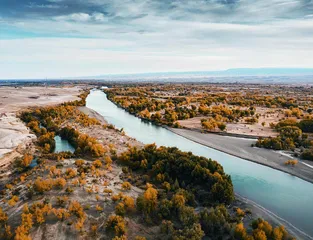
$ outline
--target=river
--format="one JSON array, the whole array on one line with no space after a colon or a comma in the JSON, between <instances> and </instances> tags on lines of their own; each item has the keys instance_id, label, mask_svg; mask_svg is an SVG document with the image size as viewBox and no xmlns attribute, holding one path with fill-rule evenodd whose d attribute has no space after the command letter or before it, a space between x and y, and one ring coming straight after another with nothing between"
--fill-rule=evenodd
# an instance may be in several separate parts
<instances>
[{"instance_id":1,"label":"river","mask_svg":"<svg viewBox=\"0 0 313 240\"><path fill-rule=\"evenodd\" d=\"M86 106L96 111L100 114L110 123L114 125L118 128L123 128L126 134L146 144L155 143L159 146L177 147L184 151L190 151L197 155L200 155L218 161L223 167L226 173L231 175L232 180L235 192L244 197L249 199L265 208L307 234L313 237L313 184L291 175L268 167L244 160L240 158L229 155L220 151L209 148L182 137L162 127L156 126L148 122L143 121L120 108L107 99L106 94L99 90L92 90L86 100Z\"/></svg>"}]
</instances>

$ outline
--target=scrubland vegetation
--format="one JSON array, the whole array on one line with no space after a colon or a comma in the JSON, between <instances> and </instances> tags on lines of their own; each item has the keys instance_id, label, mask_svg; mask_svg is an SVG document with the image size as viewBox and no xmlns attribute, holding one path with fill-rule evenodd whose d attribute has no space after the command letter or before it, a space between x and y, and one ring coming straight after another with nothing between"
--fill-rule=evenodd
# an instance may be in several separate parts
<instances>
[{"instance_id":1,"label":"scrubland vegetation","mask_svg":"<svg viewBox=\"0 0 313 240\"><path fill-rule=\"evenodd\" d=\"M37 136L35 156L27 152L20 158L17 158L14 166L15 170L11 176L1 182L0 225L0 239L13 239L17 240L37 238L44 238L48 236L61 236L67 239L171 239L175 240L184 239L264 239L287 240L292 238L282 226L274 227L262 219L250 220L251 211L233 207L234 193L231 177L224 173L223 167L214 160L196 156L189 152L183 152L176 148L157 147L153 144L142 147L132 147L118 155L113 146L106 146L97 139L79 131L84 127L108 127L80 112L75 106L84 105L87 92L81 95L82 100L63 104L58 106L38 108L21 113L20 117ZM250 105L248 110L238 110L238 114L234 116L224 107L215 108L217 125L221 130L224 120L234 117L233 121L238 118L255 116ZM167 110L162 114L156 112L154 118L160 116L160 122L175 124L176 119L192 116L192 112L181 108L178 112ZM69 141L75 148L75 153L53 153L55 133ZM169 106L178 106L189 99L182 100L179 96L173 103L167 102ZM153 111L143 104L139 113ZM31 162L36 157L38 166L30 167ZM153 110L165 109L158 103L153 103L159 106ZM294 135L293 131L284 131L284 134ZM142 97L143 92L138 90L137 97ZM198 114L197 106L193 111ZM128 109L137 109L136 105ZM213 114L211 107L208 114ZM127 98L128 91L123 92ZM116 132L112 126L108 128ZM202 102L207 106L208 102ZM122 132L117 131L122 136Z\"/></svg>"},{"instance_id":2,"label":"scrubland vegetation","mask_svg":"<svg viewBox=\"0 0 313 240\"><path fill-rule=\"evenodd\" d=\"M141 88L133 87L128 88L117 88L106 90L107 95L109 99L125 109L129 112L145 119L148 119L156 123L170 126L179 127L178 120L183 120L199 116L208 116L211 122L217 122L216 125L212 124L204 124L203 128L210 130L213 130L217 128L219 122L235 122L246 117L255 116L255 109L251 107L245 109L235 108L231 108L224 104L225 100L225 97L211 96L205 99L202 94L194 96L188 96L188 94L182 94L179 96L162 96L162 93L171 90L165 87L160 89L156 87L145 87ZM214 103L222 103L218 105L211 105Z\"/></svg>"},{"instance_id":3,"label":"scrubland vegetation","mask_svg":"<svg viewBox=\"0 0 313 240\"><path fill-rule=\"evenodd\" d=\"M296 87L284 85L244 85L210 84L206 85L196 84L166 84L159 86L151 84L118 86L105 90L109 99L127 111L140 117L158 124L174 127L183 127L212 132L224 132L232 134L247 136L260 136L255 146L276 150L289 150L294 151L295 155L307 160L313 160L313 143L312 139L313 125L313 97L309 94L312 87Z\"/></svg>"}]
</instances>

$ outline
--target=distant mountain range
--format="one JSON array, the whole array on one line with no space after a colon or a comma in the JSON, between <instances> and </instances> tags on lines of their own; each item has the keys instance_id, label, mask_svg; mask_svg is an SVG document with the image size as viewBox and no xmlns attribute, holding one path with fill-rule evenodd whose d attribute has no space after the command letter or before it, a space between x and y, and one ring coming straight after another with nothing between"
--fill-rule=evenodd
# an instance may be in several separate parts
<instances>
[{"instance_id":1,"label":"distant mountain range","mask_svg":"<svg viewBox=\"0 0 313 240\"><path fill-rule=\"evenodd\" d=\"M109 74L94 76L77 77L74 79L122 79L145 78L154 78L152 77L160 78L185 77L203 77L208 76L213 77L217 77L221 76L221 77L244 76L279 76L302 75L313 75L313 68L235 68L231 69L217 71L199 71L177 72L165 72L145 73L123 74Z\"/></svg>"},{"instance_id":2,"label":"distant mountain range","mask_svg":"<svg viewBox=\"0 0 313 240\"><path fill-rule=\"evenodd\" d=\"M51 83L54 81L68 80L83 81L91 80L98 81L107 81L109 82L114 81L147 82L220 82L233 83L237 82L246 83L276 83L307 84L313 84L313 68L235 68L231 69L218 71L203 71L169 72L142 73L126 74L108 74L95 76L71 77L48 79L12 79L8 80L4 79L0 80L0 86L9 84L16 81L23 82L23 81L34 82L47 82Z\"/></svg>"}]
</instances>

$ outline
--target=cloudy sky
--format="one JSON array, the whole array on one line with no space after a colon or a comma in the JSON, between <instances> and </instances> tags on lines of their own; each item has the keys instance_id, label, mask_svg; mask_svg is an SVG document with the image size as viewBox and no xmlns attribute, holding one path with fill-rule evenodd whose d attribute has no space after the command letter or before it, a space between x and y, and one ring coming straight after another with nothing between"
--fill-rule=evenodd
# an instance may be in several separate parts
<instances>
[{"instance_id":1,"label":"cloudy sky","mask_svg":"<svg viewBox=\"0 0 313 240\"><path fill-rule=\"evenodd\" d=\"M0 78L46 78L85 76L108 74L178 71L194 71L217 70L232 68L285 67L313 67L313 0L31 0L0 0Z\"/></svg>"}]
</instances>

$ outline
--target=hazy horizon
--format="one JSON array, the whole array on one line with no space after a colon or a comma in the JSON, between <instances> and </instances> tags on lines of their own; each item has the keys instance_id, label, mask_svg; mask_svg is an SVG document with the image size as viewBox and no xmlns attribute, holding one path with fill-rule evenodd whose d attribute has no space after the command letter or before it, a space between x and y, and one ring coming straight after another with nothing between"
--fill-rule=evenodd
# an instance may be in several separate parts
<instances>
[{"instance_id":1,"label":"hazy horizon","mask_svg":"<svg viewBox=\"0 0 313 240\"><path fill-rule=\"evenodd\" d=\"M289 70L289 74L283 74L277 69L269 69L271 70L275 70L276 74L270 74L264 69L246 69L246 73L244 74L245 71L240 71L237 69L229 69L229 70L217 72L169 72L149 73L127 74L113 74L94 76L89 76L73 78L59 78L15 79L0 79L0 85L24 84L24 82L33 83L46 83L50 82L51 84L68 81L75 82L91 82L93 81L107 83L114 82L127 83L125 82L134 83L179 83L231 83L254 84L309 84L309 85L313 84L313 69L304 69L308 71L300 73L293 69L285 69ZM257 70L264 70L258 72Z\"/></svg>"},{"instance_id":2,"label":"hazy horizon","mask_svg":"<svg viewBox=\"0 0 313 240\"><path fill-rule=\"evenodd\" d=\"M235 69L228 69L217 71L195 71L173 72L146 72L136 73L114 74L104 74L93 76L66 77L55 78L51 78L51 80L80 80L93 80L93 79L97 80L112 78L128 79L143 78L176 78L174 77L187 78L207 77L209 78L214 77L219 78L227 77L231 78L242 77L280 77L284 76L289 77L304 77L313 76L313 68L237 68ZM12 78L0 79L0 81L11 80L49 80L49 78Z\"/></svg>"}]
</instances>

